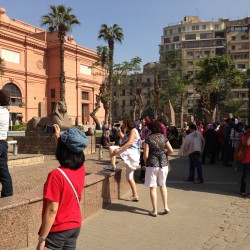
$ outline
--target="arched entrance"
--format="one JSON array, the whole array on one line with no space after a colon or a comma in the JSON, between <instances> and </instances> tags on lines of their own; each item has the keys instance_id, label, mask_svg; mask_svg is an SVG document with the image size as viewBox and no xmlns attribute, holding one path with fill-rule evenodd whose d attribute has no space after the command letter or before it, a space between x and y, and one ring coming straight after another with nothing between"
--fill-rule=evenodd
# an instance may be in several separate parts
<instances>
[{"instance_id":1,"label":"arched entrance","mask_svg":"<svg viewBox=\"0 0 250 250\"><path fill-rule=\"evenodd\" d=\"M13 83L8 83L3 86L3 90L7 91L9 93L10 97L10 106L18 106L22 107L23 105L22 99L22 95L20 89ZM10 112L10 124L13 125L22 123L23 114L22 113L14 112Z\"/></svg>"}]
</instances>

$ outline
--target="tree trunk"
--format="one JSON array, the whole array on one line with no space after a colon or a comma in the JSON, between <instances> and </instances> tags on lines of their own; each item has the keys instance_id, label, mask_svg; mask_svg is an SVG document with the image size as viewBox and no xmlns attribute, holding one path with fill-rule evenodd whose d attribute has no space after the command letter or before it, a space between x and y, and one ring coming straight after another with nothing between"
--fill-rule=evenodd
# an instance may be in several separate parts
<instances>
[{"instance_id":1,"label":"tree trunk","mask_svg":"<svg viewBox=\"0 0 250 250\"><path fill-rule=\"evenodd\" d=\"M139 99L140 101L140 105L139 114L140 118L141 118L143 110L144 110L144 104L142 94L142 89L139 89L138 94Z\"/></svg>"},{"instance_id":2,"label":"tree trunk","mask_svg":"<svg viewBox=\"0 0 250 250\"><path fill-rule=\"evenodd\" d=\"M180 125L182 129L183 127L183 94L181 94L181 108L180 121Z\"/></svg>"},{"instance_id":3,"label":"tree trunk","mask_svg":"<svg viewBox=\"0 0 250 250\"><path fill-rule=\"evenodd\" d=\"M136 104L137 98L135 93L133 93L133 120L135 120L136 116L136 110L137 102Z\"/></svg>"},{"instance_id":4,"label":"tree trunk","mask_svg":"<svg viewBox=\"0 0 250 250\"><path fill-rule=\"evenodd\" d=\"M97 111L100 109L100 102L101 100L100 95L96 95L96 99L95 108L91 114L90 112L90 115L93 119L96 124L96 130L101 130L101 125L97 117L96 116Z\"/></svg>"},{"instance_id":5,"label":"tree trunk","mask_svg":"<svg viewBox=\"0 0 250 250\"><path fill-rule=\"evenodd\" d=\"M248 81L248 125L250 125L250 81Z\"/></svg>"},{"instance_id":6,"label":"tree trunk","mask_svg":"<svg viewBox=\"0 0 250 250\"><path fill-rule=\"evenodd\" d=\"M66 80L65 79L64 62L64 42L65 34L62 34L59 30L58 36L60 43L60 79L59 77L60 85L60 101L66 102L65 101L65 84Z\"/></svg>"}]
</instances>

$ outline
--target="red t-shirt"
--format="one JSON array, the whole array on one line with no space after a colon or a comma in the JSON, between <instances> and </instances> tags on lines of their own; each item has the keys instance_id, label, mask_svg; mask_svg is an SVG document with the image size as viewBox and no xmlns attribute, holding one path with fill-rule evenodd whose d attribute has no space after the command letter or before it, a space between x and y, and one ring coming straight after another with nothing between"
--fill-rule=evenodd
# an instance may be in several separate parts
<instances>
[{"instance_id":1,"label":"red t-shirt","mask_svg":"<svg viewBox=\"0 0 250 250\"><path fill-rule=\"evenodd\" d=\"M245 159L242 163L250 163L250 145L248 145L247 148L246 154L246 158ZM246 135L244 135L241 137L242 143L243 144L245 144L245 142L248 138L250 136Z\"/></svg>"},{"instance_id":2,"label":"red t-shirt","mask_svg":"<svg viewBox=\"0 0 250 250\"><path fill-rule=\"evenodd\" d=\"M44 197L43 204L42 219L44 218L44 214L46 206L46 199L59 203L58 211L50 232L56 232L81 227L82 218L81 213L76 197L72 188L66 179L60 171L55 169L49 173L47 180L44 185ZM84 187L85 177L85 169L84 165L76 170L72 170L65 168L61 166L60 167L65 173L71 181L77 192L79 200L81 200L82 192Z\"/></svg>"}]
</instances>

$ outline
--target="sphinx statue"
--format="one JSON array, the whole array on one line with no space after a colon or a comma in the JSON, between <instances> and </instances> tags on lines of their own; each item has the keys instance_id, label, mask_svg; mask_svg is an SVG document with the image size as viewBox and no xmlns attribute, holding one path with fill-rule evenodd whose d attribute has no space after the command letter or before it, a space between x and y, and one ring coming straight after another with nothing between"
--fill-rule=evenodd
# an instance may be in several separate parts
<instances>
[{"instance_id":1,"label":"sphinx statue","mask_svg":"<svg viewBox=\"0 0 250 250\"><path fill-rule=\"evenodd\" d=\"M54 124L58 124L58 125L62 131L72 127L72 124L68 116L67 111L67 107L65 102L59 101L60 102L56 102L53 110L52 114L46 117L34 117L30 120L28 121L27 126L25 133L27 135L35 135L39 132L41 131L45 131L46 126L51 126Z\"/></svg>"}]
</instances>

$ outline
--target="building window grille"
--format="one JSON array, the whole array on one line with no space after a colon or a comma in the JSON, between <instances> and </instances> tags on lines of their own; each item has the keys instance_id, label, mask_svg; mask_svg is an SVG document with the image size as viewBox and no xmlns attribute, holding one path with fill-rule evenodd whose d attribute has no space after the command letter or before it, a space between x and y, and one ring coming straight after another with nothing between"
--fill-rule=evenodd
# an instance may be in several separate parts
<instances>
[{"instance_id":1,"label":"building window grille","mask_svg":"<svg viewBox=\"0 0 250 250\"><path fill-rule=\"evenodd\" d=\"M204 33L200 34L200 39L207 39L212 38L212 33Z\"/></svg>"},{"instance_id":2,"label":"building window grille","mask_svg":"<svg viewBox=\"0 0 250 250\"><path fill-rule=\"evenodd\" d=\"M9 93L10 97L10 105L13 106L17 106L21 104L22 104L22 97L20 89L14 84L13 83L9 83L5 85L4 84L3 90L7 91Z\"/></svg>"},{"instance_id":3,"label":"building window grille","mask_svg":"<svg viewBox=\"0 0 250 250\"><path fill-rule=\"evenodd\" d=\"M179 40L179 36L174 36L173 38L173 42L178 42Z\"/></svg>"},{"instance_id":4,"label":"building window grille","mask_svg":"<svg viewBox=\"0 0 250 250\"><path fill-rule=\"evenodd\" d=\"M196 34L186 34L185 36L185 40L192 40L196 39Z\"/></svg>"},{"instance_id":5,"label":"building window grille","mask_svg":"<svg viewBox=\"0 0 250 250\"><path fill-rule=\"evenodd\" d=\"M169 38L164 38L164 43L171 43L171 39Z\"/></svg>"},{"instance_id":6,"label":"building window grille","mask_svg":"<svg viewBox=\"0 0 250 250\"><path fill-rule=\"evenodd\" d=\"M82 92L82 100L89 100L89 93L87 92Z\"/></svg>"}]
</instances>

